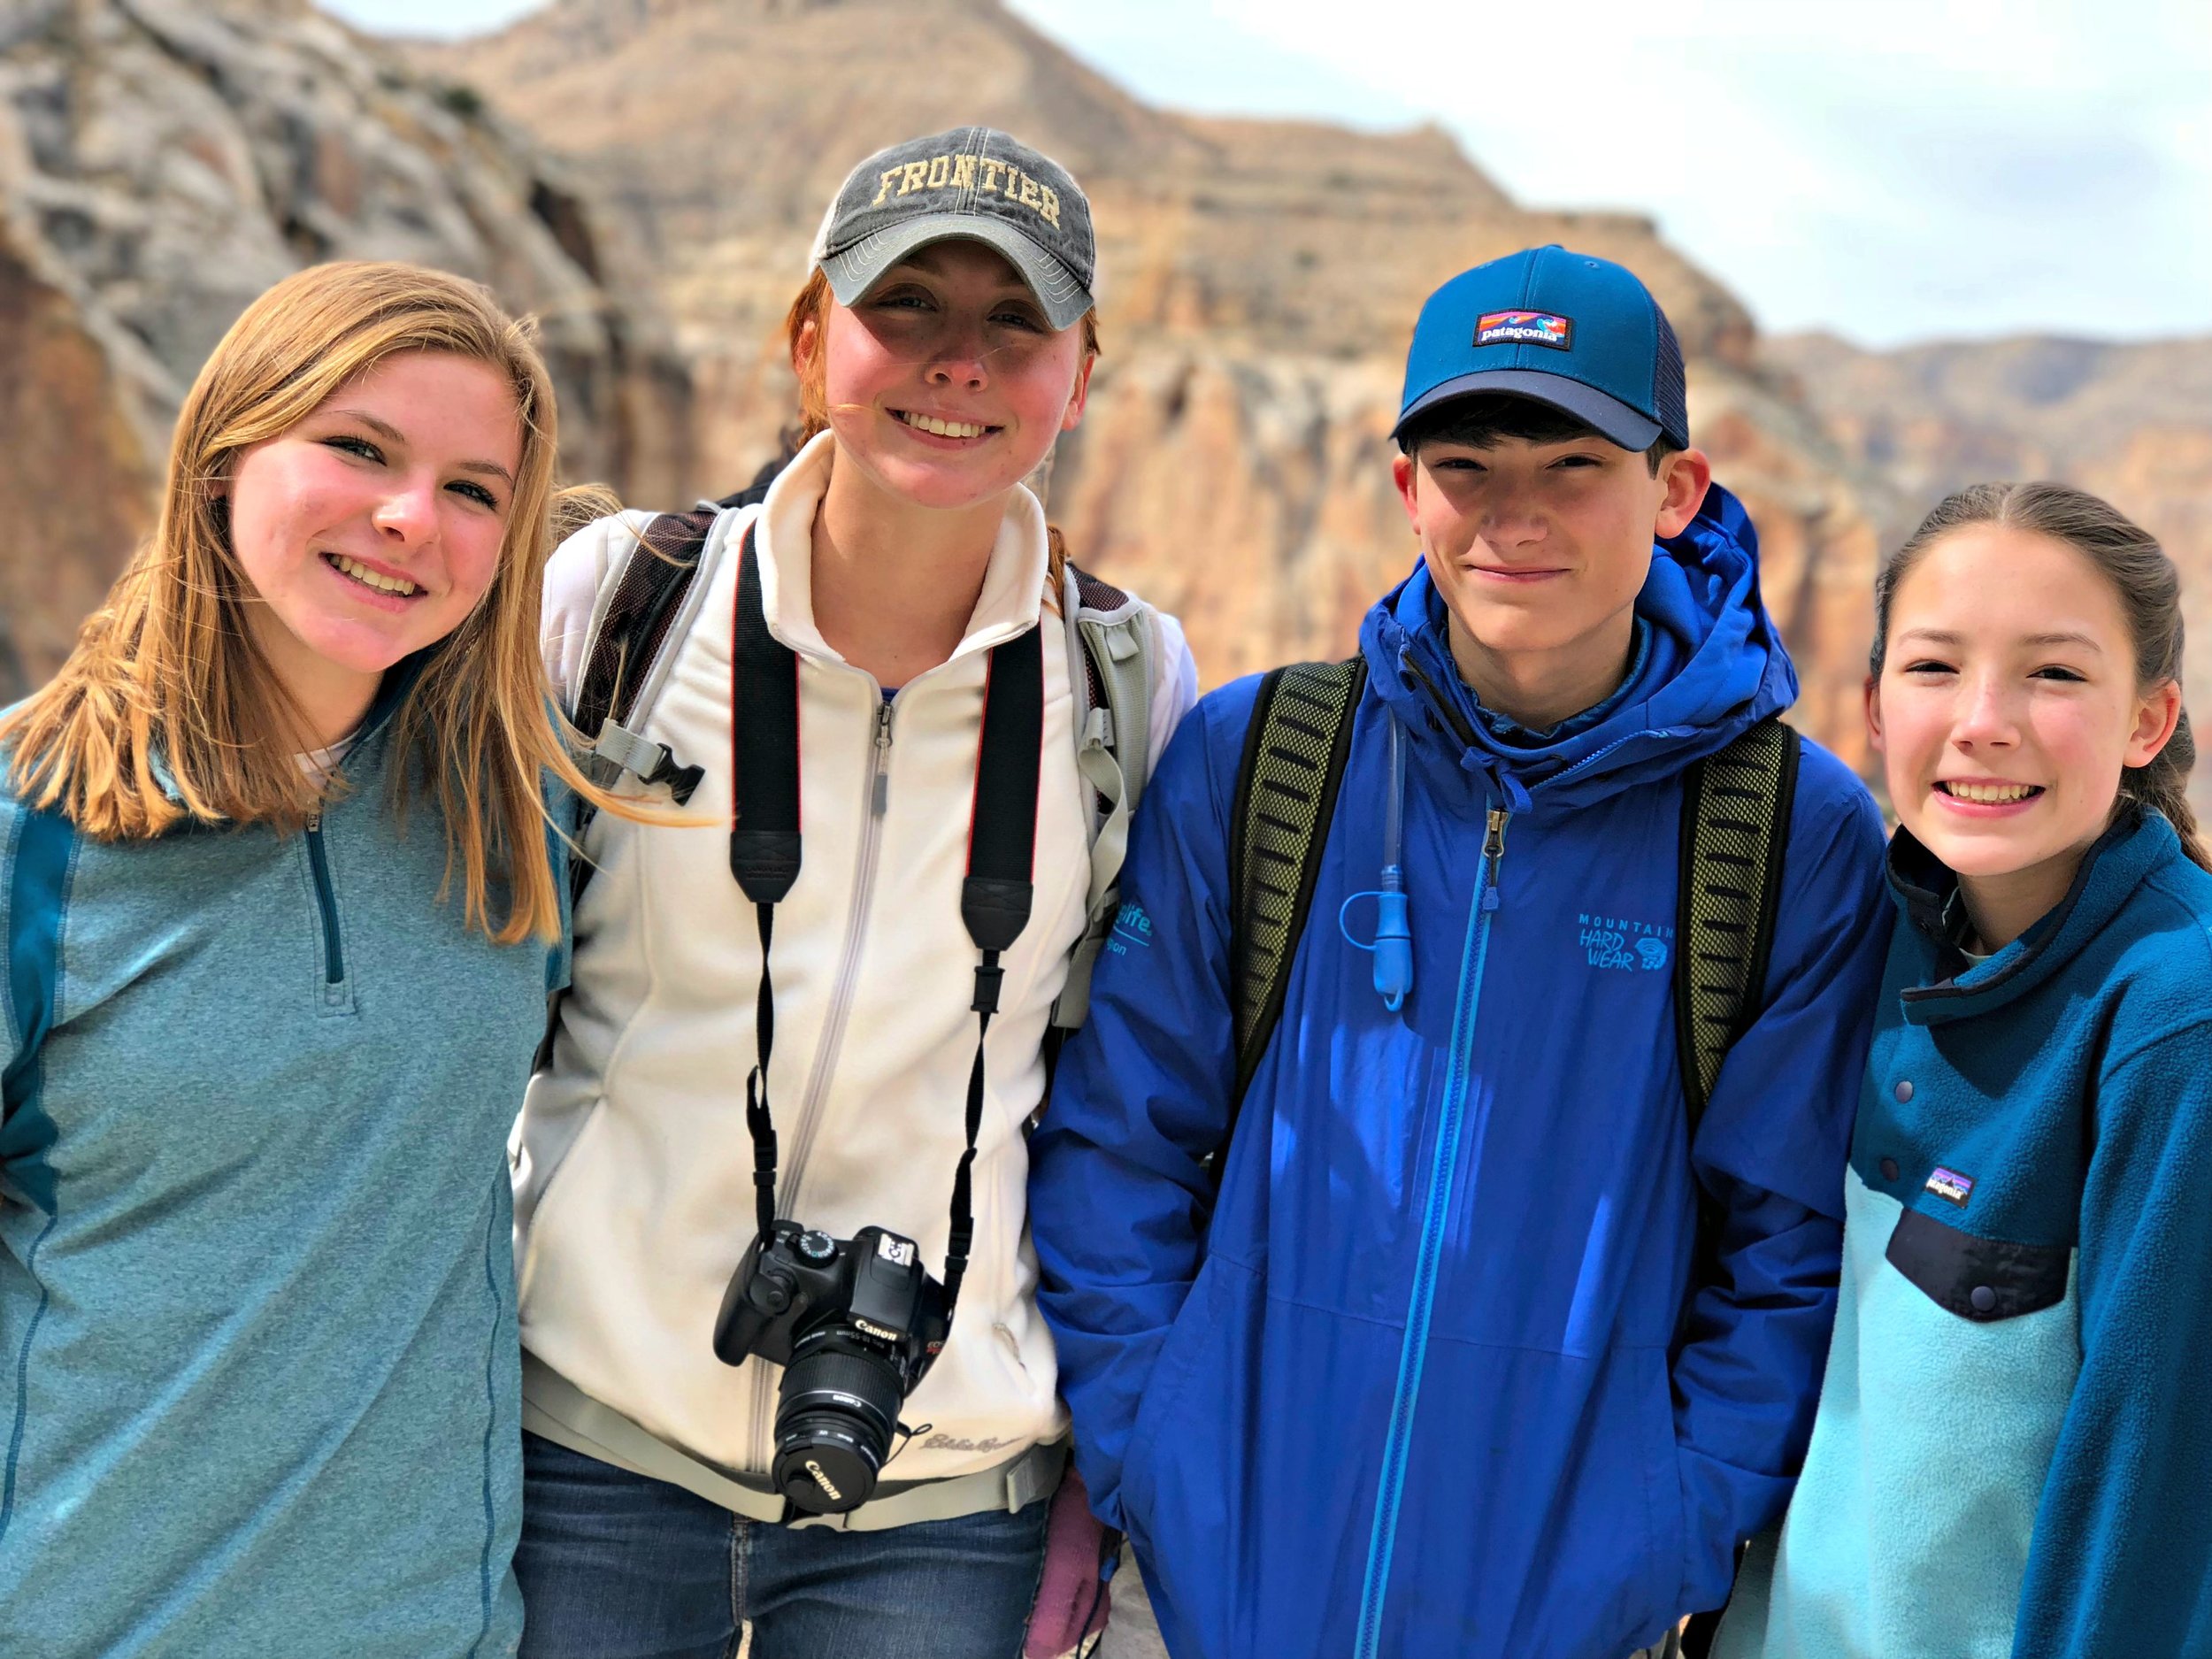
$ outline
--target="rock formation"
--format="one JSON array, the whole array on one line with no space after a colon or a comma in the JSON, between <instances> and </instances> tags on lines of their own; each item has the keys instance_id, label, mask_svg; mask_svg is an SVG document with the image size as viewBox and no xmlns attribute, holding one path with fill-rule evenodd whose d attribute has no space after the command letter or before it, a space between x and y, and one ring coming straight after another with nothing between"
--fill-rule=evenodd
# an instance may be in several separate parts
<instances>
[{"instance_id":1,"label":"rock formation","mask_svg":"<svg viewBox=\"0 0 2212 1659\"><path fill-rule=\"evenodd\" d=\"M11 0L0 12L0 507L12 533L0 559L0 703L50 672L150 518L155 485L178 404L204 357L245 303L273 281L311 261L356 257L416 259L485 280L511 306L537 313L562 398L565 466L571 476L607 478L641 496L672 497L689 476L689 375L621 236L606 236L570 171L487 109L472 91L428 80L296 0Z\"/></svg>"},{"instance_id":2,"label":"rock formation","mask_svg":"<svg viewBox=\"0 0 2212 1659\"><path fill-rule=\"evenodd\" d=\"M1198 119L1147 106L988 0L560 0L494 37L438 47L365 41L296 0L8 0L0 16L0 507L17 534L0 558L0 699L49 670L148 518L154 478L179 397L205 352L253 293L311 258L411 257L476 276L541 319L563 398L565 472L609 480L638 504L675 505L744 480L777 446L793 397L777 334L825 200L852 162L887 142L979 119L1010 129L1068 163L1092 192L1101 233L1105 351L1086 423L1057 456L1048 503L1081 559L1183 613L1210 684L1285 657L1345 652L1363 605L1410 566L1412 542L1389 485L1387 434L1409 324L1424 295L1457 269L1534 242L1558 241L1626 262L1661 296L1689 355L1693 430L1762 527L1765 598L1785 627L1805 682L1797 720L1863 766L1859 703L1875 560L1942 489L1979 476L2054 472L2104 490L2163 534L2187 567L2212 573L2212 342L2131 349L2044 340L1870 355L1825 339L1762 340L1740 303L1630 214L1536 212L1514 204L1438 129L1379 135L1311 123ZM2191 611L2212 639L2212 589Z\"/></svg>"},{"instance_id":3,"label":"rock formation","mask_svg":"<svg viewBox=\"0 0 2212 1659\"><path fill-rule=\"evenodd\" d=\"M1319 124L1194 119L1152 108L1128 96L989 0L559 0L496 36L415 52L438 76L466 83L569 159L613 204L660 274L700 378L702 460L718 480L742 480L771 449L793 403L775 336L827 196L856 160L896 139L979 119L1011 130L1069 165L1092 196L1100 231L1104 356L1084 426L1061 447L1048 503L1080 558L1183 614L1209 683L1294 655L1343 654L1371 598L1409 568L1412 542L1389 483L1387 441L1404 347L1422 297L1455 271L1532 242L1558 241L1626 262L1661 296L1690 356L1694 426L1766 536L1765 594L1801 655L1807 724L1855 753L1867 590L1886 491L1830 442L1787 384L1761 367L1755 328L1740 303L1630 215L1537 213L1516 206L1437 129L1380 136Z\"/></svg>"}]
</instances>

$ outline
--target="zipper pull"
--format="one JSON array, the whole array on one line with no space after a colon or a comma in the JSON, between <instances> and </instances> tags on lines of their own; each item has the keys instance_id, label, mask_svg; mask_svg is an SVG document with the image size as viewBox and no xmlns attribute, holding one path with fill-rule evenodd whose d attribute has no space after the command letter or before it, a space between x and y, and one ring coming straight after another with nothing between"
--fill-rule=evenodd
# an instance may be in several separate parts
<instances>
[{"instance_id":1,"label":"zipper pull","mask_svg":"<svg viewBox=\"0 0 2212 1659\"><path fill-rule=\"evenodd\" d=\"M872 810L874 816L881 818L887 810L888 759L892 739L893 705L887 701L880 702L877 713L873 741L875 752Z\"/></svg>"},{"instance_id":2,"label":"zipper pull","mask_svg":"<svg viewBox=\"0 0 2212 1659\"><path fill-rule=\"evenodd\" d=\"M1500 906L1499 874L1504 847L1504 833L1510 815L1506 809L1494 808L1488 810L1484 850L1486 872L1482 907L1485 910L1495 910Z\"/></svg>"}]
</instances>

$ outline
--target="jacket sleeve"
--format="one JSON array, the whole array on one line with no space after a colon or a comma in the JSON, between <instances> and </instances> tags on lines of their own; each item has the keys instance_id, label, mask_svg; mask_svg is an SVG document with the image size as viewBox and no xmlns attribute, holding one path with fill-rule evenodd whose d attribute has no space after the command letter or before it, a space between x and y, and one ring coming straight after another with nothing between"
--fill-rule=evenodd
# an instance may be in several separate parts
<instances>
[{"instance_id":1,"label":"jacket sleeve","mask_svg":"<svg viewBox=\"0 0 2212 1659\"><path fill-rule=\"evenodd\" d=\"M1718 1211L1717 1238L1698 1269L1672 1379L1686 1544L1682 1611L1702 1611L1723 1604L1732 1583L1737 1544L1779 1519L1807 1448L1834 1318L1840 1268L1844 1174L1893 909L1883 887L1884 827L1870 798L1834 757L1809 744L1804 754L1767 983L1766 1004L1724 1060L1691 1151L1694 1171Z\"/></svg>"},{"instance_id":2,"label":"jacket sleeve","mask_svg":"<svg viewBox=\"0 0 2212 1659\"><path fill-rule=\"evenodd\" d=\"M2096 1137L2082 1202L2078 1276L2082 1363L2039 1504L2023 1590L2014 1653L2022 1659L2092 1659L2092 1655L2201 1654L2212 1647L2212 1021L2174 1033L2106 1069L2095 1102Z\"/></svg>"},{"instance_id":3,"label":"jacket sleeve","mask_svg":"<svg viewBox=\"0 0 2212 1659\"><path fill-rule=\"evenodd\" d=\"M1119 1527L1123 1460L1138 1408L1163 1342L1195 1279L1212 1188L1202 1162L1225 1133L1235 1064L1227 987L1227 780L1223 779L1216 733L1242 730L1217 693L1181 725L1142 801L1121 884L1122 910L1096 970L1088 1018L1064 1054L1041 1125L1031 1142L1030 1215L1041 1271L1040 1305L1056 1338L1061 1389L1074 1418L1077 1461L1099 1518Z\"/></svg>"}]
</instances>

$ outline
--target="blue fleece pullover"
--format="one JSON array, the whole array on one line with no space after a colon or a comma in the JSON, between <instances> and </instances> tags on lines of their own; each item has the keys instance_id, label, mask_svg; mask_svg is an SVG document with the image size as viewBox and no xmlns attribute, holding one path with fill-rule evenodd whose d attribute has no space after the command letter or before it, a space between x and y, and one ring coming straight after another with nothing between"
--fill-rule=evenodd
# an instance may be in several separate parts
<instances>
[{"instance_id":1,"label":"blue fleece pullover","mask_svg":"<svg viewBox=\"0 0 2212 1659\"><path fill-rule=\"evenodd\" d=\"M402 834L387 806L388 740L375 734L348 757L350 784L308 835L188 826L147 843L96 843L0 787L0 1653L49 1659L457 1658L514 1653L522 1612L509 1564L519 1523L519 1385L504 1143L543 1024L549 974L542 948L499 948L464 928L457 899L441 900L446 855L437 811L419 801Z\"/></svg>"},{"instance_id":2,"label":"blue fleece pullover","mask_svg":"<svg viewBox=\"0 0 2212 1659\"><path fill-rule=\"evenodd\" d=\"M1123 887L1126 908L1033 1148L1032 1217L1082 1470L1100 1515L1132 1532L1175 1658L1617 1659L1728 1592L1737 1541L1778 1516L1804 1446L1833 1309L1846 1148L1884 934L1878 818L1861 785L1832 757L1807 742L1786 845L1784 895L1759 1012L1730 1056L1692 1148L1676 1056L1672 961L1684 771L1793 697L1795 677L1756 593L1755 539L1741 509L1717 488L1686 534L1656 549L1637 613L1646 627L1630 683L1588 717L1542 735L1496 728L1455 672L1438 594L1421 571L1371 612L1362 636L1371 675L1280 1025L1245 1098L1217 1204L1202 1159L1222 1141L1235 1070L1228 965L1230 802L1256 692L1249 680L1210 696L1176 737L1146 797ZM1392 720L1409 733L1403 849L1416 962L1411 996L1392 1014L1338 921L1347 897L1378 884ZM1698 1182L1722 1206L1718 1267L1692 1282ZM1485 858L1486 818L1502 808L1502 856Z\"/></svg>"},{"instance_id":3,"label":"blue fleece pullover","mask_svg":"<svg viewBox=\"0 0 2212 1659\"><path fill-rule=\"evenodd\" d=\"M2212 877L2187 860L2163 818L2129 811L2091 853L2060 906L2010 946L1970 968L1946 920L1956 879L1902 832L1892 849L1892 883L1902 913L1892 947L1852 1153L1841 1309L1807 1465L1780 1534L1755 1543L1716 1649L1728 1659L2117 1659L2212 1655Z\"/></svg>"}]
</instances>

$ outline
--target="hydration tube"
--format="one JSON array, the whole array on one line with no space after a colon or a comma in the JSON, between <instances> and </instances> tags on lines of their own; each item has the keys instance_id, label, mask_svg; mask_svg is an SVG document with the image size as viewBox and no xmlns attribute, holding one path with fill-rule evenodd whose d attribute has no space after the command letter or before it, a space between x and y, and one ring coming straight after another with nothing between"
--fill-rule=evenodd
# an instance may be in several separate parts
<instances>
[{"instance_id":1,"label":"hydration tube","mask_svg":"<svg viewBox=\"0 0 2212 1659\"><path fill-rule=\"evenodd\" d=\"M1373 955L1372 984L1388 1010L1397 1012L1409 992L1413 977L1409 907L1402 867L1402 827L1404 782L1403 731L1394 716L1387 720L1389 737L1388 780L1385 803L1384 862L1378 889L1351 894L1340 909L1339 927L1348 942ZM1370 896L1377 902L1378 911L1375 939L1371 944L1353 938L1345 925L1345 916L1353 903Z\"/></svg>"}]
</instances>

